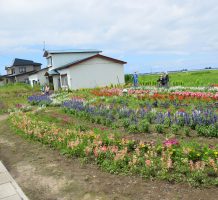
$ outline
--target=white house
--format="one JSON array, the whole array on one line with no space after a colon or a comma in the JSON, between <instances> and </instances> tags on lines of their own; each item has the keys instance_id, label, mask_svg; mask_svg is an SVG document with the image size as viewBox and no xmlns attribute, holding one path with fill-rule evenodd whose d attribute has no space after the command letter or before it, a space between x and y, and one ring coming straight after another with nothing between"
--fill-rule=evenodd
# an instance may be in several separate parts
<instances>
[{"instance_id":1,"label":"white house","mask_svg":"<svg viewBox=\"0 0 218 200\"><path fill-rule=\"evenodd\" d=\"M48 71L44 74L49 82L54 85L54 90L58 90L60 88L78 89L83 88L90 88L108 86L112 84L124 84L124 65L126 62L116 59L101 55L101 51L95 50L80 50L58 51L52 51L46 50L43 55L47 60L47 65ZM39 78L43 75L38 73L36 74L32 74L30 77L31 81L35 80L39 80L40 84L42 84Z\"/></svg>"},{"instance_id":2,"label":"white house","mask_svg":"<svg viewBox=\"0 0 218 200\"><path fill-rule=\"evenodd\" d=\"M48 83L48 79L45 75L45 74L48 70L50 68L46 67L48 68L44 68L40 70L39 70L36 72L29 75L29 82L31 85L32 86L36 84L46 85L44 84Z\"/></svg>"}]
</instances>

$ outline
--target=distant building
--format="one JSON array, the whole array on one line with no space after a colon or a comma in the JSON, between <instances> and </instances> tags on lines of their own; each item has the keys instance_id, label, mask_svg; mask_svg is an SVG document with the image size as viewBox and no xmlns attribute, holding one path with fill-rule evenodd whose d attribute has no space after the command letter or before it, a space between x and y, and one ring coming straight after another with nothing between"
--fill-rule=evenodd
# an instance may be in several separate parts
<instances>
[{"instance_id":1,"label":"distant building","mask_svg":"<svg viewBox=\"0 0 218 200\"><path fill-rule=\"evenodd\" d=\"M28 83L29 81L29 75L32 73L37 71L41 69L41 63L37 63L31 60L28 60L15 58L12 65L8 67L5 67L7 74L1 77L3 78L5 83L17 83L15 82Z\"/></svg>"}]
</instances>

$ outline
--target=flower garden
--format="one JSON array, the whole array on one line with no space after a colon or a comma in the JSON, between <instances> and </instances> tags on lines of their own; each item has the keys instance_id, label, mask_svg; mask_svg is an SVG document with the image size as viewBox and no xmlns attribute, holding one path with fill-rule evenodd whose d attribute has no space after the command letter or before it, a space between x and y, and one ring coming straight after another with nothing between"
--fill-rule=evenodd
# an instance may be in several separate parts
<instances>
[{"instance_id":1,"label":"flower garden","mask_svg":"<svg viewBox=\"0 0 218 200\"><path fill-rule=\"evenodd\" d=\"M168 88L143 87L141 88L107 88L87 89L70 92L59 92L49 96L41 95L28 96L28 101L32 106L32 110L21 108L11 114L10 121L13 126L18 132L26 137L39 141L52 147L60 150L61 153L81 158L87 162L94 162L103 170L113 173L119 174L138 175L145 178L166 180L172 182L187 182L194 186L205 185L218 185L218 87L203 88L189 87L176 87ZM48 114L53 112L53 118Z\"/></svg>"}]
</instances>

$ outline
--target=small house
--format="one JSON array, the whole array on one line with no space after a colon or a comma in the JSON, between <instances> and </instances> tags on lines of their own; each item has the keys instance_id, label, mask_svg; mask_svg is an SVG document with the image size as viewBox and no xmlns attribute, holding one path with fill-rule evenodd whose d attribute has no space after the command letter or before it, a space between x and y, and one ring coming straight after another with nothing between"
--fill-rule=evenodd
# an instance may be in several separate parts
<instances>
[{"instance_id":1,"label":"small house","mask_svg":"<svg viewBox=\"0 0 218 200\"><path fill-rule=\"evenodd\" d=\"M7 74L3 76L5 83L14 83L18 82L23 83L28 83L29 81L29 75L32 73L37 71L41 69L41 63L37 63L31 60L27 60L23 59L15 58L12 65L8 67L5 67Z\"/></svg>"}]
</instances>

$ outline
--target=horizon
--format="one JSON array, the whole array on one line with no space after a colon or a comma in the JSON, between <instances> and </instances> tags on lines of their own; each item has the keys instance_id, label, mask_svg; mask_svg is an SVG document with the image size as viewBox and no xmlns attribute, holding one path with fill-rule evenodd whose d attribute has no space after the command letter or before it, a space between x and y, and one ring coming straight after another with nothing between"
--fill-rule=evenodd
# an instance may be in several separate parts
<instances>
[{"instance_id":1,"label":"horizon","mask_svg":"<svg viewBox=\"0 0 218 200\"><path fill-rule=\"evenodd\" d=\"M46 60L43 56L43 48L48 49L66 50L67 49L94 49L103 50L102 54L107 56L126 61L125 69L125 73L132 73L137 70L140 73L147 73L187 69L189 70L210 67L218 67L218 37L217 33L218 27L217 21L218 17L218 2L215 0L209 0L206 2L191 0L180 1L164 0L138 0L137 4L129 0L112 2L108 0L90 0L88 3L84 0L79 1L64 0L60 1L56 0L51 1L35 0L30 1L26 0L1 0L0 5L0 16L2 20L0 30L0 74L5 74L4 67L10 65L14 58L18 58L31 60L42 63L42 67L46 67ZM55 15L50 15L50 10L55 12Z\"/></svg>"}]
</instances>

